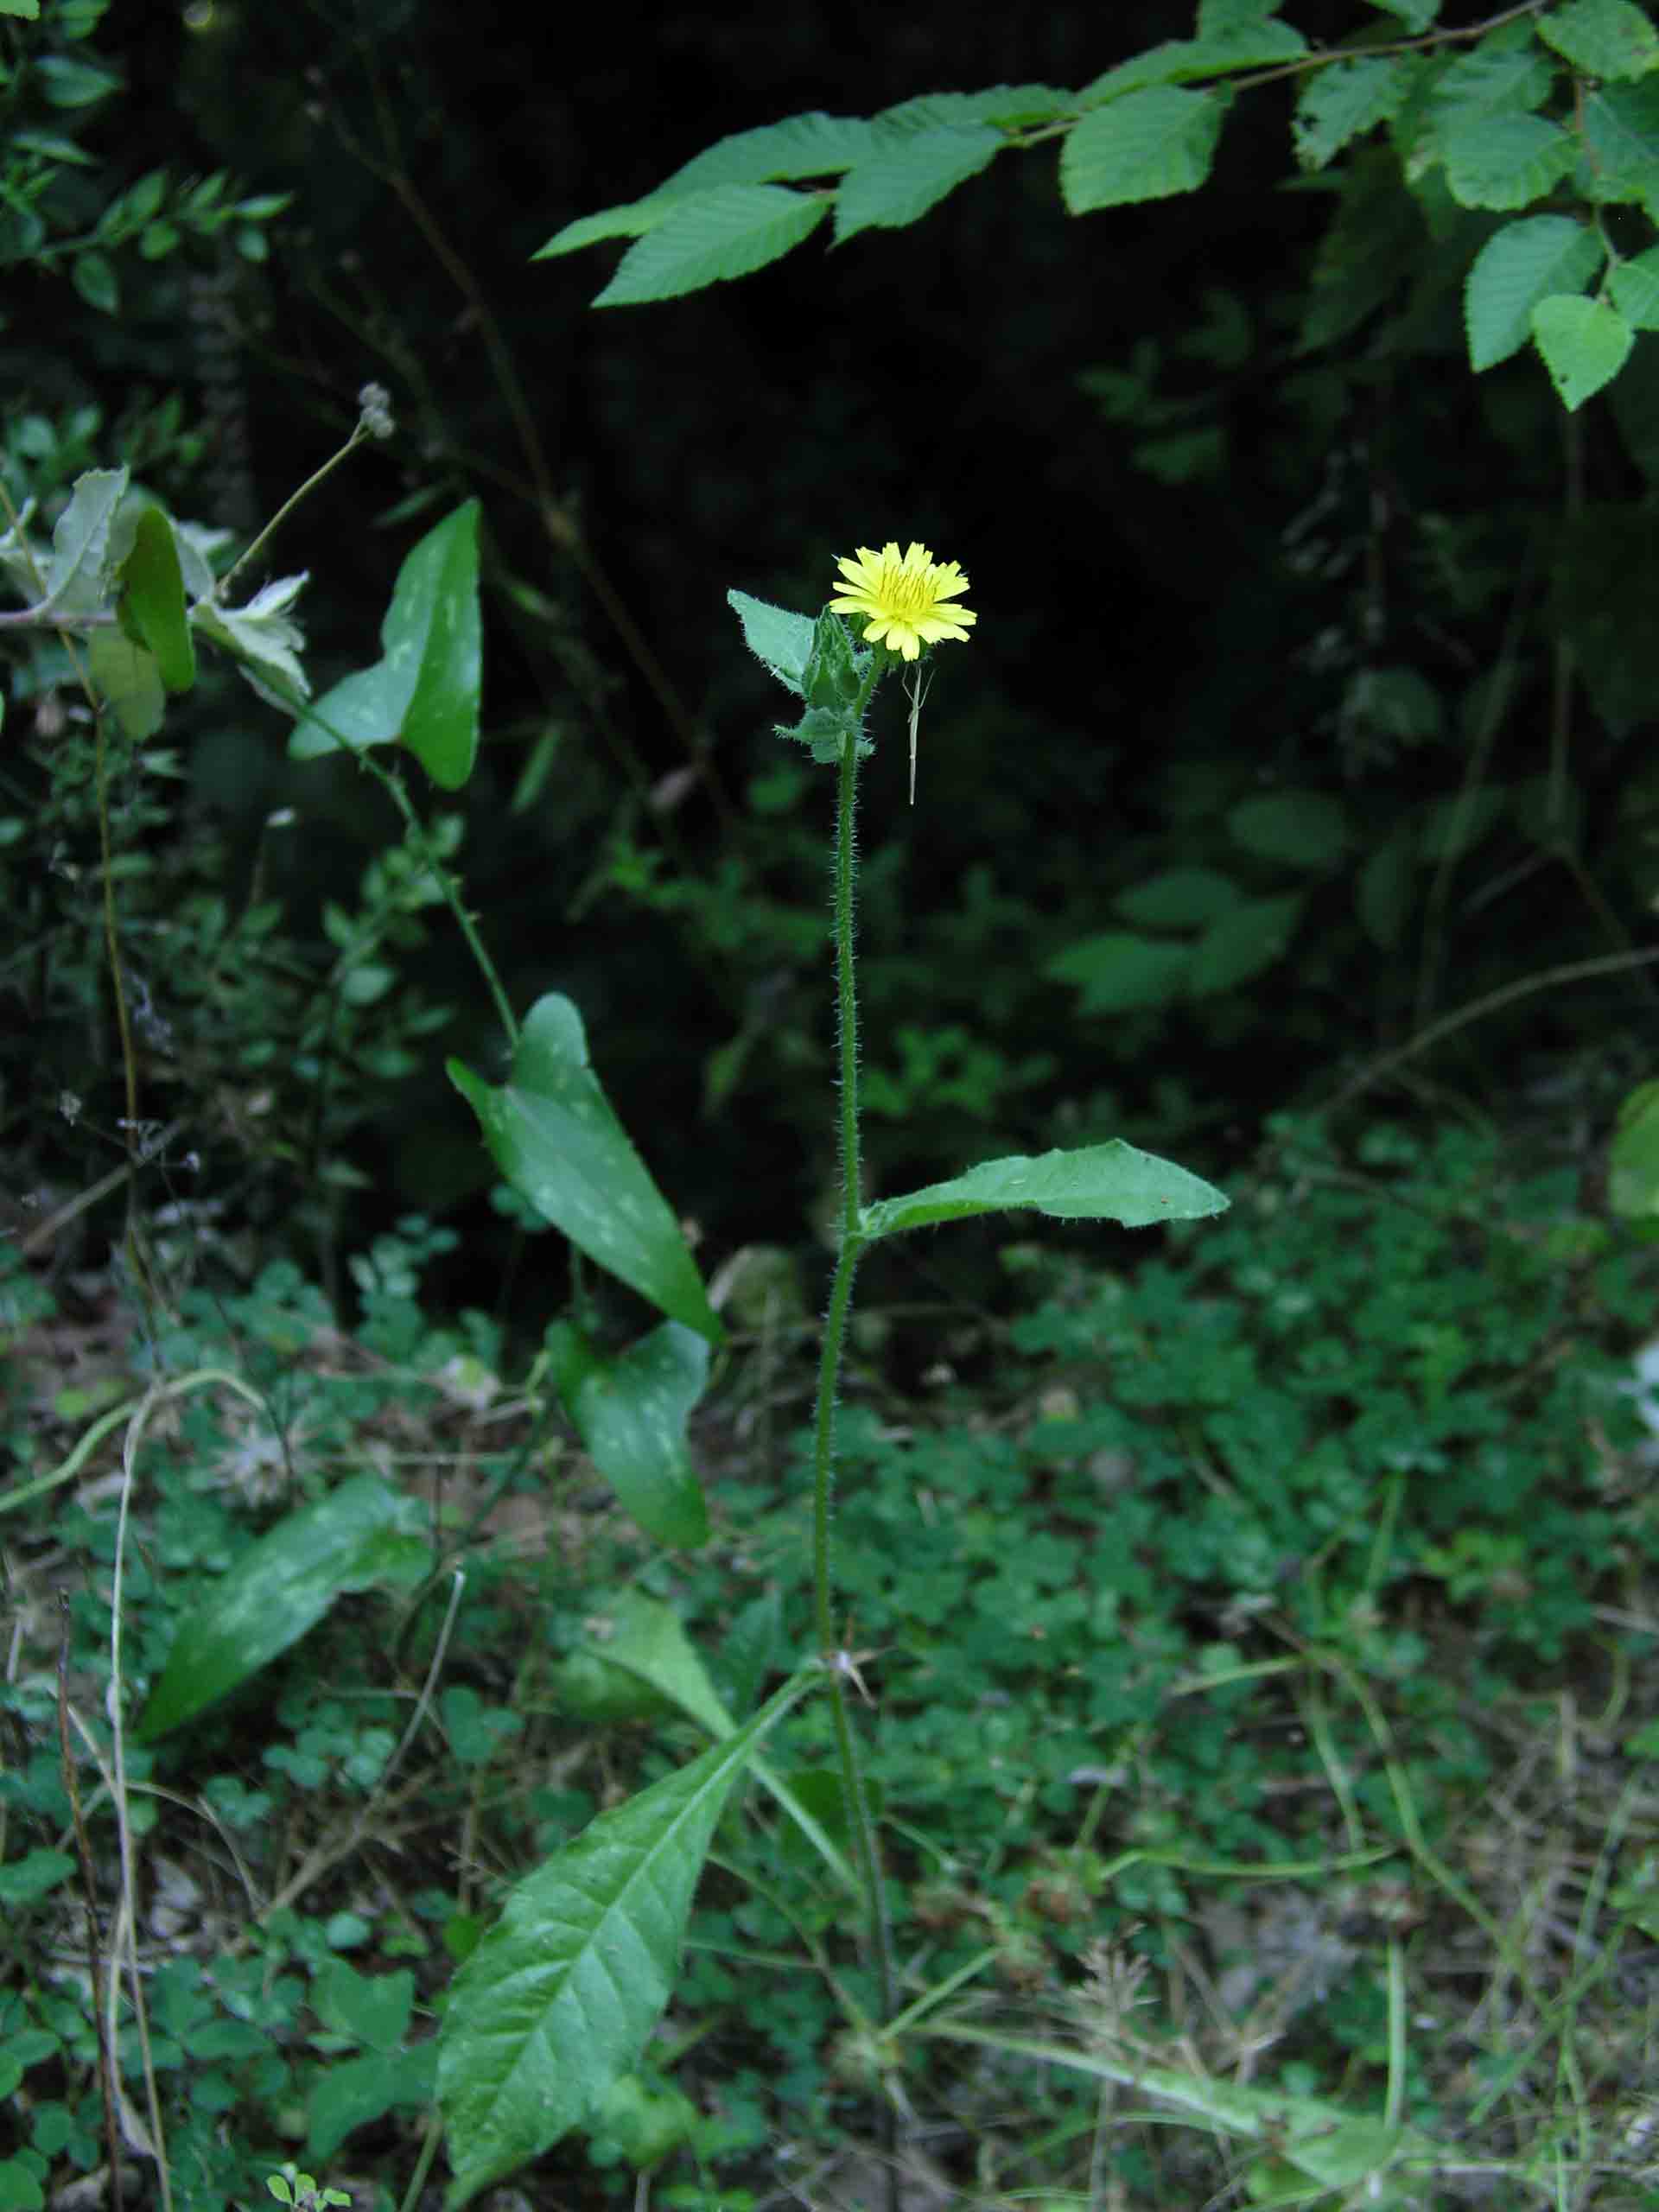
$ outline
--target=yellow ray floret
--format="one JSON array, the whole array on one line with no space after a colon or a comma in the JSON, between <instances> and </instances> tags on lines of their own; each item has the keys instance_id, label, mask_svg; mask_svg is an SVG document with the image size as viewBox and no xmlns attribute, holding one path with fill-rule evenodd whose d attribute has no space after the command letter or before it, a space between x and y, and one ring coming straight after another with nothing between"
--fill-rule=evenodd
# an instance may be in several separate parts
<instances>
[{"instance_id":1,"label":"yellow ray floret","mask_svg":"<svg viewBox=\"0 0 1659 2212\"><path fill-rule=\"evenodd\" d=\"M945 639L965 641L977 614L952 602L969 588L969 580L958 563L935 563L929 548L913 541L901 558L897 543L890 540L879 553L861 546L853 558L840 557L836 564L843 578L839 595L829 602L833 612L868 618L863 633L866 643L883 643L910 662L918 658L922 647Z\"/></svg>"}]
</instances>

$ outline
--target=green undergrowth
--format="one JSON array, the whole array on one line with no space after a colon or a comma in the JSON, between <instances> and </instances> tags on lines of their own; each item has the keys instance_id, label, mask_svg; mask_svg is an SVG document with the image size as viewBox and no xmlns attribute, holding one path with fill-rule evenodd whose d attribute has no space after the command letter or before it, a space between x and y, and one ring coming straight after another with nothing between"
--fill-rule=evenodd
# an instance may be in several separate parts
<instances>
[{"instance_id":1,"label":"green undergrowth","mask_svg":"<svg viewBox=\"0 0 1659 2212\"><path fill-rule=\"evenodd\" d=\"M623 2202L648 2174L657 2202L698 2208L875 2202L871 2088L893 2110L912 2185L983 2205L1274 2203L1364 2203L1659 2205L1646 2102L1659 2010L1653 1457L1630 1387L1632 1355L1654 1325L1655 1249L1607 1227L1570 1161L1527 1163L1493 1135L1375 1124L1351 1145L1286 1122L1219 1226L1004 1249L1005 1317L962 1316L957 1367L906 1395L868 1354L850 1375L840 1432L837 1564L866 1715L906 2022L878 2036L832 1854L846 1840L826 1705L811 1700L775 1731L766 1759L822 1827L817 1850L760 1787L724 1816L674 2001L642 2065L588 2128L525 2179L533 2202ZM269 2177L302 2166L370 2205L411 2202L432 2150L433 2034L451 1980L512 1881L601 1812L706 1742L640 1656L685 1637L740 1714L812 1644L804 1546L806 1358L786 1326L739 1336L692 1427L715 1527L696 1554L649 1549L482 1316L435 1325L420 1293L442 1236L412 1221L358 1262L353 1325L285 1265L231 1290L202 1283L149 1338L15 1262L0 1278L8 1662L0 1718L0 2208L40 2205L105 2160L77 1848L59 1728L66 1729L101 1914L130 1897L148 2004L149 2063L126 2005L115 2047L137 2125L163 2128L176 2202L196 2212L268 2201ZM370 1477L397 1501L397 1543L243 1688L150 1741L140 1719L183 1627L272 1525ZM123 1782L107 1714L117 1557L122 1578Z\"/></svg>"}]
</instances>

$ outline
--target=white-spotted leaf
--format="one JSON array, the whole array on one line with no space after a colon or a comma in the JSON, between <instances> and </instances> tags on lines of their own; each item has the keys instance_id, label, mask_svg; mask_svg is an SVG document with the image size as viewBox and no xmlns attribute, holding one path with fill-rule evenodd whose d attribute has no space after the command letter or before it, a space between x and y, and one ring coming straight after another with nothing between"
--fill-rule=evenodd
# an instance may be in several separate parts
<instances>
[{"instance_id":1,"label":"white-spotted leaf","mask_svg":"<svg viewBox=\"0 0 1659 2212\"><path fill-rule=\"evenodd\" d=\"M583 1251L669 1315L717 1344L724 1333L710 1306L674 1214L652 1179L618 1120L591 1066L582 1016L569 999L550 993L537 1001L525 1021L507 1084L493 1086L458 1060L448 1063L450 1077L477 1113L486 1141L506 1182Z\"/></svg>"},{"instance_id":2,"label":"white-spotted leaf","mask_svg":"<svg viewBox=\"0 0 1659 2212\"><path fill-rule=\"evenodd\" d=\"M693 1549L705 1541L709 1529L706 1503L687 1448L688 1419L707 1384L709 1350L706 1336L670 1319L613 1358L606 1358L569 1323L559 1323L548 1332L547 1345L555 1386L590 1456L635 1522L660 1542L675 1548Z\"/></svg>"},{"instance_id":3,"label":"white-spotted leaf","mask_svg":"<svg viewBox=\"0 0 1659 2212\"><path fill-rule=\"evenodd\" d=\"M481 626L478 594L478 501L469 500L425 535L403 563L381 632L383 656L373 666L346 677L319 700L289 735L289 757L308 760L344 747L353 751L401 741L420 760L435 783L450 791L467 782L477 756L481 677Z\"/></svg>"},{"instance_id":4,"label":"white-spotted leaf","mask_svg":"<svg viewBox=\"0 0 1659 2212\"><path fill-rule=\"evenodd\" d=\"M1058 1219L1109 1219L1133 1228L1174 1219L1203 1217L1225 1210L1230 1201L1212 1185L1176 1165L1141 1151L1120 1139L1086 1147L1054 1150L1039 1156L1012 1156L986 1163L946 1181L863 1209L860 1224L866 1237L874 1238L989 1211L1030 1209Z\"/></svg>"},{"instance_id":5,"label":"white-spotted leaf","mask_svg":"<svg viewBox=\"0 0 1659 2212\"><path fill-rule=\"evenodd\" d=\"M418 1499L391 1488L378 1476L364 1473L349 1478L320 1501L288 1515L245 1554L203 1600L180 1611L180 1629L161 1677L141 1714L137 1735L146 1743L182 1724L237 1688L285 1650L317 1623L341 1594L385 1582L408 1583L429 1571L426 1511Z\"/></svg>"}]
</instances>

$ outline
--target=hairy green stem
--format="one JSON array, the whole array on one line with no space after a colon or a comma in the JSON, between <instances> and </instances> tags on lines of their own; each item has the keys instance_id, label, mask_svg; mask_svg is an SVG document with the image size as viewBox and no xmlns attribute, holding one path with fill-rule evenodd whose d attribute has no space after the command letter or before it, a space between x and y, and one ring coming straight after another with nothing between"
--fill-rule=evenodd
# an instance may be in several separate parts
<instances>
[{"instance_id":1,"label":"hairy green stem","mask_svg":"<svg viewBox=\"0 0 1659 2212\"><path fill-rule=\"evenodd\" d=\"M868 1915L871 1949L877 1976L880 2020L884 2024L893 2016L894 1995L892 1939L874 1829L853 1726L848 1686L854 1661L841 1649L834 1624L831 1539L836 1393L841 1359L857 1265L866 1238L861 1226L854 906L855 872L855 789L861 713L882 668L880 658L874 661L850 721L840 766L834 870L834 904L839 1045L842 1205L837 1259L822 1344L816 1423L813 1532L813 1591L819 1655L830 1675L834 1725L844 1798Z\"/></svg>"}]
</instances>

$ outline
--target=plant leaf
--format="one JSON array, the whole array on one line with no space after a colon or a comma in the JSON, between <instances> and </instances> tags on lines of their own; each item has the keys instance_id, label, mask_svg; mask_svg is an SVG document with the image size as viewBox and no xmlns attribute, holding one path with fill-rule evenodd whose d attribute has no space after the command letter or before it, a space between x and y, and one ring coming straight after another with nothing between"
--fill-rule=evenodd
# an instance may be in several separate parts
<instances>
[{"instance_id":1,"label":"plant leaf","mask_svg":"<svg viewBox=\"0 0 1659 2212\"><path fill-rule=\"evenodd\" d=\"M136 741L146 740L160 727L165 712L165 694L155 656L116 630L101 628L92 634L86 646L88 666L93 684L110 706L126 736Z\"/></svg>"},{"instance_id":2,"label":"plant leaf","mask_svg":"<svg viewBox=\"0 0 1659 2212\"><path fill-rule=\"evenodd\" d=\"M226 609L204 598L190 609L193 626L234 656L246 680L261 696L290 712L299 713L309 694L309 684L297 655L305 638L289 611L308 579L305 571L265 585L242 609Z\"/></svg>"},{"instance_id":3,"label":"plant leaf","mask_svg":"<svg viewBox=\"0 0 1659 2212\"><path fill-rule=\"evenodd\" d=\"M182 569L172 525L161 509L147 505L137 517L132 548L119 569L125 609L156 662L165 689L175 693L190 690L196 678L195 654L188 627Z\"/></svg>"},{"instance_id":4,"label":"plant leaf","mask_svg":"<svg viewBox=\"0 0 1659 2212\"><path fill-rule=\"evenodd\" d=\"M1649 1219L1659 1216L1659 1082L1648 1081L1628 1096L1621 1104L1609 1154L1608 1202L1615 1212L1626 1218Z\"/></svg>"},{"instance_id":5,"label":"plant leaf","mask_svg":"<svg viewBox=\"0 0 1659 2212\"><path fill-rule=\"evenodd\" d=\"M458 1060L448 1061L449 1077L476 1111L491 1154L509 1185L583 1251L668 1314L717 1344L724 1339L674 1216L640 1160L592 1070L581 1014L569 999L550 993L538 1001L524 1022L508 1084L493 1087Z\"/></svg>"},{"instance_id":6,"label":"plant leaf","mask_svg":"<svg viewBox=\"0 0 1659 2212\"><path fill-rule=\"evenodd\" d=\"M1397 113L1412 86L1414 74L1407 58L1361 57L1313 72L1306 79L1298 100L1293 127L1296 156L1304 169L1323 168L1348 143Z\"/></svg>"},{"instance_id":7,"label":"plant leaf","mask_svg":"<svg viewBox=\"0 0 1659 2212\"><path fill-rule=\"evenodd\" d=\"M1303 912L1304 896L1294 893L1244 901L1210 926L1194 948L1185 980L1188 995L1196 997L1217 995L1268 969L1284 957Z\"/></svg>"},{"instance_id":8,"label":"plant leaf","mask_svg":"<svg viewBox=\"0 0 1659 2212\"><path fill-rule=\"evenodd\" d=\"M1067 137L1061 156L1061 189L1069 213L1077 214L1108 207L1137 203L1198 189L1208 175L1226 103L1223 94L1185 91L1171 84L1128 92L1084 116Z\"/></svg>"},{"instance_id":9,"label":"plant leaf","mask_svg":"<svg viewBox=\"0 0 1659 2212\"><path fill-rule=\"evenodd\" d=\"M1112 1014L1170 1003L1179 995L1190 954L1189 944L1151 938L1132 931L1100 932L1066 947L1045 963L1043 973L1051 978L1073 984L1080 991L1079 1010L1084 1014Z\"/></svg>"},{"instance_id":10,"label":"plant leaf","mask_svg":"<svg viewBox=\"0 0 1659 2212\"><path fill-rule=\"evenodd\" d=\"M129 471L124 466L118 469L87 472L76 480L69 503L54 527L52 557L47 571L48 600L53 611L67 616L100 610L106 594L105 568L109 554L111 531L129 482Z\"/></svg>"},{"instance_id":11,"label":"plant leaf","mask_svg":"<svg viewBox=\"0 0 1659 2212\"><path fill-rule=\"evenodd\" d=\"M1241 895L1236 883L1216 870L1198 866L1165 870L1120 894L1112 901L1116 911L1138 929L1179 930L1203 927L1237 905Z\"/></svg>"},{"instance_id":12,"label":"plant leaf","mask_svg":"<svg viewBox=\"0 0 1659 2212\"><path fill-rule=\"evenodd\" d=\"M147 1743L186 1722L238 1687L297 1641L324 1616L340 1595L385 1581L411 1581L429 1569L430 1554L422 1535L427 1521L420 1501L393 1490L378 1476L364 1474L348 1479L320 1502L289 1514L241 1557L205 1601L187 1613L162 1675L143 1712L136 1733Z\"/></svg>"},{"instance_id":13,"label":"plant leaf","mask_svg":"<svg viewBox=\"0 0 1659 2212\"><path fill-rule=\"evenodd\" d=\"M829 198L776 185L737 183L710 188L675 201L667 213L626 252L610 282L592 302L597 307L642 304L678 296L715 283L748 274L779 258L805 238L829 213Z\"/></svg>"},{"instance_id":14,"label":"plant leaf","mask_svg":"<svg viewBox=\"0 0 1659 2212\"><path fill-rule=\"evenodd\" d=\"M456 2212L482 2189L545 2151L590 2113L636 2060L674 1985L690 1907L715 1826L733 1786L765 1734L811 1684L807 1675L785 1686L744 1728L607 1814L510 1891L499 1920L459 1972L439 2036L438 2094L454 2178L446 2199L447 2212Z\"/></svg>"},{"instance_id":15,"label":"plant leaf","mask_svg":"<svg viewBox=\"0 0 1659 2212\"><path fill-rule=\"evenodd\" d=\"M1608 286L1612 302L1634 329L1659 329L1659 247L1654 247L1616 266L1610 274Z\"/></svg>"},{"instance_id":16,"label":"plant leaf","mask_svg":"<svg viewBox=\"0 0 1659 2212\"><path fill-rule=\"evenodd\" d=\"M984 169L1008 142L1002 132L990 126L948 124L928 130L882 135L874 150L848 172L836 197L835 219L836 242L841 243L870 226L902 227L917 220L963 181Z\"/></svg>"},{"instance_id":17,"label":"plant leaf","mask_svg":"<svg viewBox=\"0 0 1659 2212\"><path fill-rule=\"evenodd\" d=\"M709 1531L708 1509L686 1446L687 1422L707 1383L709 1349L704 1335L671 1319L613 1359L605 1359L570 1323L556 1324L547 1333L555 1386L589 1454L624 1507L642 1529L665 1546L692 1549L705 1542Z\"/></svg>"},{"instance_id":18,"label":"plant leaf","mask_svg":"<svg viewBox=\"0 0 1659 2212\"><path fill-rule=\"evenodd\" d=\"M347 677L318 700L289 735L289 757L309 760L344 747L353 750L403 741L442 790L458 790L467 782L476 758L481 674L481 637L478 596L478 501L470 499L424 536L403 563L381 630L384 655L373 666Z\"/></svg>"},{"instance_id":19,"label":"plant leaf","mask_svg":"<svg viewBox=\"0 0 1659 2212\"><path fill-rule=\"evenodd\" d=\"M1601 266L1605 251L1593 231L1567 217L1543 215L1505 225L1485 243L1471 266L1465 286L1464 313L1471 367L1478 373L1519 352L1531 336L1531 313L1540 300L1586 286Z\"/></svg>"},{"instance_id":20,"label":"plant leaf","mask_svg":"<svg viewBox=\"0 0 1659 2212\"><path fill-rule=\"evenodd\" d=\"M1610 382L1623 366L1635 344L1635 333L1617 309L1606 302L1578 296L1553 296L1541 301L1532 310L1532 334L1561 403L1570 413Z\"/></svg>"},{"instance_id":21,"label":"plant leaf","mask_svg":"<svg viewBox=\"0 0 1659 2212\"><path fill-rule=\"evenodd\" d=\"M817 634L814 619L773 606L734 588L727 594L728 603L738 615L749 648L761 659L778 680L798 696L804 696L804 674Z\"/></svg>"},{"instance_id":22,"label":"plant leaf","mask_svg":"<svg viewBox=\"0 0 1659 2212\"><path fill-rule=\"evenodd\" d=\"M1015 1155L982 1164L954 1179L863 1208L860 1224L867 1238L874 1238L983 1212L1029 1208L1058 1219L1111 1219L1131 1228L1173 1219L1200 1217L1224 1211L1230 1202L1220 1192L1180 1166L1141 1151L1120 1139L1083 1148L1056 1150L1034 1157Z\"/></svg>"},{"instance_id":23,"label":"plant leaf","mask_svg":"<svg viewBox=\"0 0 1659 2212\"><path fill-rule=\"evenodd\" d=\"M1557 125L1535 115L1499 112L1455 124L1446 130L1442 142L1446 182L1453 198L1463 207L1504 210L1523 207L1541 198L1573 168L1579 155L1574 138Z\"/></svg>"},{"instance_id":24,"label":"plant leaf","mask_svg":"<svg viewBox=\"0 0 1659 2212\"><path fill-rule=\"evenodd\" d=\"M604 1638L582 1648L582 1654L645 1685L660 1699L679 1707L718 1742L728 1739L737 1726L719 1695L677 1613L669 1605L632 1589L602 1609L611 1630Z\"/></svg>"},{"instance_id":25,"label":"plant leaf","mask_svg":"<svg viewBox=\"0 0 1659 2212\"><path fill-rule=\"evenodd\" d=\"M1541 16L1536 27L1540 37L1583 73L1605 80L1640 79L1659 67L1659 33L1643 10L1630 0L1570 0L1568 4Z\"/></svg>"},{"instance_id":26,"label":"plant leaf","mask_svg":"<svg viewBox=\"0 0 1659 2212\"><path fill-rule=\"evenodd\" d=\"M1338 866L1350 842L1347 813L1339 800L1313 790L1289 790L1247 798L1232 808L1227 817L1228 832L1236 844L1259 857L1307 869L1324 870Z\"/></svg>"}]
</instances>

